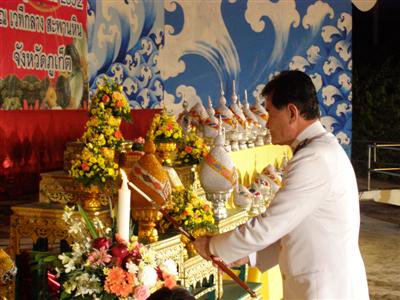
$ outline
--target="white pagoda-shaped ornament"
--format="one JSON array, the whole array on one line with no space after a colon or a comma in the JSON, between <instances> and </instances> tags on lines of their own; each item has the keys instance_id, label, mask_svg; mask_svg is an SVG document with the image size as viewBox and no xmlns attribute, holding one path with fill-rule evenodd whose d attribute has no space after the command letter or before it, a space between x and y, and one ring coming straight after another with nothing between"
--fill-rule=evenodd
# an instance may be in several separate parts
<instances>
[{"instance_id":1,"label":"white pagoda-shaped ornament","mask_svg":"<svg viewBox=\"0 0 400 300\"><path fill-rule=\"evenodd\" d=\"M215 115L215 113L210 96L208 98L208 107L207 109L208 117L203 123L203 128L204 126L203 132L205 140L207 144L211 145L218 134L219 126L220 128L219 122Z\"/></svg>"},{"instance_id":2,"label":"white pagoda-shaped ornament","mask_svg":"<svg viewBox=\"0 0 400 300\"><path fill-rule=\"evenodd\" d=\"M223 123L223 127L224 127L226 131L232 131L236 126L236 121L233 112L227 107L226 103L227 103L222 86L222 83L221 85L221 91L218 105L215 111L215 115L218 119L220 117Z\"/></svg>"},{"instance_id":3,"label":"white pagoda-shaped ornament","mask_svg":"<svg viewBox=\"0 0 400 300\"><path fill-rule=\"evenodd\" d=\"M246 123L247 121L245 116L242 110L238 104L238 97L235 90L235 81L233 81L233 89L232 94L230 107L229 107L233 114L237 122L237 126L239 131L244 131L246 127Z\"/></svg>"},{"instance_id":4,"label":"white pagoda-shaped ornament","mask_svg":"<svg viewBox=\"0 0 400 300\"><path fill-rule=\"evenodd\" d=\"M255 99L254 103L250 108L251 111L257 116L258 120L258 121L262 127L266 127L269 117L269 115L265 108L261 105L261 102L259 98L255 94L254 99Z\"/></svg>"},{"instance_id":5,"label":"white pagoda-shaped ornament","mask_svg":"<svg viewBox=\"0 0 400 300\"><path fill-rule=\"evenodd\" d=\"M227 214L226 203L230 198L233 188L237 183L237 175L234 164L229 154L224 148L225 140L224 133L221 125L220 127L214 145L209 153L202 162L200 168L200 181L202 186L205 191L208 200L213 203L213 207L214 217L218 220L226 218Z\"/></svg>"}]
</instances>

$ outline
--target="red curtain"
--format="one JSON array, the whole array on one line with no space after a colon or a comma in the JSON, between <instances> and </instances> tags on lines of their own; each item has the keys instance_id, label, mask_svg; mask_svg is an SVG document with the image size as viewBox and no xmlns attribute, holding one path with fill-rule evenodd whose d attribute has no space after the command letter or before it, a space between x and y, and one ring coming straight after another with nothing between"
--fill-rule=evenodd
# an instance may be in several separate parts
<instances>
[{"instance_id":1,"label":"red curtain","mask_svg":"<svg viewBox=\"0 0 400 300\"><path fill-rule=\"evenodd\" d=\"M85 124L88 118L88 110L33 110L27 111L21 110L5 111L0 109L0 200L5 199L12 200L12 198L19 195L36 193L39 187L40 173L55 170L62 169L64 152L66 143L80 138L85 128ZM132 110L132 123L122 122L121 129L125 139L129 140L145 135L150 125L153 115L160 111L156 109L145 109L141 110Z\"/></svg>"}]
</instances>

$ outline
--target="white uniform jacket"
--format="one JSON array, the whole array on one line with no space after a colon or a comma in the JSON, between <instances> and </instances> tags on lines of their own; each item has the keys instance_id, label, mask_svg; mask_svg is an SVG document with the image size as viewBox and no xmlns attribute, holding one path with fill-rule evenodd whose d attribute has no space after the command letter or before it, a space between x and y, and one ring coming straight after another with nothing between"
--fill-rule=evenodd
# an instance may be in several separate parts
<instances>
[{"instance_id":1,"label":"white uniform jacket","mask_svg":"<svg viewBox=\"0 0 400 300\"><path fill-rule=\"evenodd\" d=\"M228 263L257 252L256 265L260 270L264 271L279 262L283 280L285 299L368 299L368 289L365 270L358 243L360 220L358 192L355 175L351 164L346 154L334 136L326 131L320 122L316 121L302 132L296 139L294 147L307 138L308 143L297 151L286 167L283 185L265 213L252 219L235 230L210 238L210 252L220 257Z\"/></svg>"}]
</instances>

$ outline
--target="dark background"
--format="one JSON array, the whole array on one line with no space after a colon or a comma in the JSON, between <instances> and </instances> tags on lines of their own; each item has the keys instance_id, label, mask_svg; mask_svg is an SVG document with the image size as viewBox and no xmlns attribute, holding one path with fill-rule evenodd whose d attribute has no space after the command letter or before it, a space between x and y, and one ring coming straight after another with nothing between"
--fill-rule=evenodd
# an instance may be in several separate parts
<instances>
[{"instance_id":1,"label":"dark background","mask_svg":"<svg viewBox=\"0 0 400 300\"><path fill-rule=\"evenodd\" d=\"M352 161L358 177L367 177L368 145L374 143L400 143L400 0L378 0L376 5L369 12L362 12L353 5L353 42L353 118ZM400 146L398 151L388 150L378 150L378 156L379 166L400 166ZM386 176L374 175L381 179L399 182L395 176Z\"/></svg>"}]
</instances>

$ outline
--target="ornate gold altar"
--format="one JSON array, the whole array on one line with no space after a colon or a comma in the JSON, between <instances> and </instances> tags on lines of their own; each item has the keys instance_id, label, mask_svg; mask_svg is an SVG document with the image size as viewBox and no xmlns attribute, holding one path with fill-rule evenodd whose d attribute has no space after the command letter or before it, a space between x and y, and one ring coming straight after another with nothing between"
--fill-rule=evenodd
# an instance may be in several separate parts
<instances>
[{"instance_id":1,"label":"ornate gold altar","mask_svg":"<svg viewBox=\"0 0 400 300\"><path fill-rule=\"evenodd\" d=\"M30 238L34 241L40 237L48 238L49 244L64 239L70 243L67 230L62 219L64 205L82 201L81 187L64 171L41 173L39 203L12 207L10 243L10 254L15 257L20 251L20 240L24 237ZM160 261L170 258L176 262L179 268L179 279L182 286L190 290L199 298L206 294L215 292L216 298L221 299L223 295L223 286L227 284L214 266L197 255L189 257L184 245L180 240L180 234L165 239L161 236L159 241L152 243L151 247L158 253L156 259ZM267 164L278 165L288 150L286 147L268 145L230 153L239 173L239 182L247 186L251 182L256 172L260 172ZM263 298L276 299L282 296L279 268L274 269L262 274L251 268L247 270L247 281L263 282L262 290L256 290ZM233 203L229 204L228 217L217 222L217 233L229 231L244 223L249 219L246 211L233 208ZM198 174L192 166L180 168L175 168L185 187L192 185L197 194L204 196L204 191L199 185ZM106 220L109 216L108 208L110 196L114 201L118 198L116 193L99 192L99 199L103 206L99 212ZM114 191L118 190L118 182L115 182Z\"/></svg>"},{"instance_id":2,"label":"ornate gold altar","mask_svg":"<svg viewBox=\"0 0 400 300\"><path fill-rule=\"evenodd\" d=\"M16 255L20 253L20 244L21 238L30 238L33 243L39 238L47 238L49 245L56 243L58 241L65 240L70 243L72 240L68 233L68 229L65 224L62 217L64 213L64 205L53 203L29 203L31 204L18 205L12 207L13 214L11 215L10 226L10 233L9 250L11 257L15 258ZM89 215L96 215L108 226L110 226L111 222L109 210L105 209L94 212L89 212Z\"/></svg>"}]
</instances>

